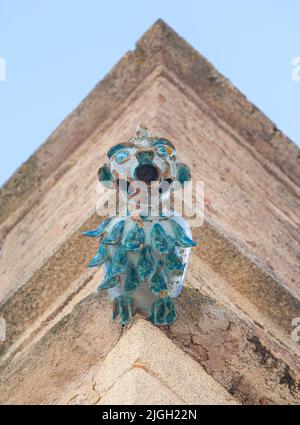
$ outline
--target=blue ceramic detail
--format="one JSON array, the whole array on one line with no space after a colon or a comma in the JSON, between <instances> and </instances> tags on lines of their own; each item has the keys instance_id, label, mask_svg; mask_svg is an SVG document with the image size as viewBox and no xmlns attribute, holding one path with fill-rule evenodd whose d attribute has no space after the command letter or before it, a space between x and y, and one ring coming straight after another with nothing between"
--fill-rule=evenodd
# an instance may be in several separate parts
<instances>
[{"instance_id":1,"label":"blue ceramic detail","mask_svg":"<svg viewBox=\"0 0 300 425\"><path fill-rule=\"evenodd\" d=\"M164 263L162 260L158 260L155 272L151 278L150 283L150 290L156 295L160 295L163 291L167 291L167 286L168 280L167 282L167 277L164 271Z\"/></svg>"},{"instance_id":2,"label":"blue ceramic detail","mask_svg":"<svg viewBox=\"0 0 300 425\"><path fill-rule=\"evenodd\" d=\"M124 230L125 222L126 221L122 220L118 222L117 222L109 232L107 236L103 239L102 243L107 244L114 244L112 245L118 244L120 243Z\"/></svg>"},{"instance_id":3,"label":"blue ceramic detail","mask_svg":"<svg viewBox=\"0 0 300 425\"><path fill-rule=\"evenodd\" d=\"M104 243L100 243L97 254L96 255L90 262L88 265L88 267L97 267L101 266L106 262L108 261L110 257L109 252L108 246L103 244Z\"/></svg>"},{"instance_id":4,"label":"blue ceramic detail","mask_svg":"<svg viewBox=\"0 0 300 425\"><path fill-rule=\"evenodd\" d=\"M105 230L110 222L111 222L112 218L108 218L107 220L102 221L98 227L99 228L97 228L93 230L84 232L83 235L84 235L92 237L100 237L105 231Z\"/></svg>"},{"instance_id":5,"label":"blue ceramic detail","mask_svg":"<svg viewBox=\"0 0 300 425\"><path fill-rule=\"evenodd\" d=\"M168 297L164 298L160 298L154 301L152 305L151 312L150 317L149 315L149 320L156 325L169 325L175 321L177 316L176 317L176 312L174 303L171 297Z\"/></svg>"},{"instance_id":6,"label":"blue ceramic detail","mask_svg":"<svg viewBox=\"0 0 300 425\"><path fill-rule=\"evenodd\" d=\"M142 250L139 257L138 264L138 272L141 280L143 281L149 279L154 272L155 270L155 261L152 248L148 245L146 245Z\"/></svg>"},{"instance_id":7,"label":"blue ceramic detail","mask_svg":"<svg viewBox=\"0 0 300 425\"><path fill-rule=\"evenodd\" d=\"M132 317L132 301L129 295L119 295L114 299L113 308L113 312L112 317L113 321L119 320L118 321L121 325L125 325L131 321Z\"/></svg>"},{"instance_id":8,"label":"blue ceramic detail","mask_svg":"<svg viewBox=\"0 0 300 425\"><path fill-rule=\"evenodd\" d=\"M134 292L138 289L141 283L140 276L134 263L132 261L128 266L124 282L124 291L126 294Z\"/></svg>"},{"instance_id":9,"label":"blue ceramic detail","mask_svg":"<svg viewBox=\"0 0 300 425\"><path fill-rule=\"evenodd\" d=\"M164 156L165 157L167 157L168 154L167 149L165 146L159 146L158 149L160 154Z\"/></svg>"},{"instance_id":10,"label":"blue ceramic detail","mask_svg":"<svg viewBox=\"0 0 300 425\"><path fill-rule=\"evenodd\" d=\"M145 243L145 233L143 229L137 225L135 225L132 229L127 232L125 239L125 249L128 251L139 251Z\"/></svg>"},{"instance_id":11,"label":"blue ceramic detail","mask_svg":"<svg viewBox=\"0 0 300 425\"><path fill-rule=\"evenodd\" d=\"M140 215L141 220L146 221L150 218L148 214L142 213Z\"/></svg>"},{"instance_id":12,"label":"blue ceramic detail","mask_svg":"<svg viewBox=\"0 0 300 425\"><path fill-rule=\"evenodd\" d=\"M177 180L182 184L191 180L191 172L189 168L184 164L179 164L177 176Z\"/></svg>"},{"instance_id":13,"label":"blue ceramic detail","mask_svg":"<svg viewBox=\"0 0 300 425\"><path fill-rule=\"evenodd\" d=\"M179 274L180 275L184 273L185 266L182 262L178 253L177 248L174 248L174 249L170 251L166 259L166 267L169 273Z\"/></svg>"},{"instance_id":14,"label":"blue ceramic detail","mask_svg":"<svg viewBox=\"0 0 300 425\"><path fill-rule=\"evenodd\" d=\"M158 148L162 147L162 146L171 148L171 150L175 152L175 146L169 140L161 138L160 138L153 142L153 147L157 149Z\"/></svg>"},{"instance_id":15,"label":"blue ceramic detail","mask_svg":"<svg viewBox=\"0 0 300 425\"><path fill-rule=\"evenodd\" d=\"M155 223L152 228L151 235L151 245L154 251L158 251L162 254L167 254L169 250L168 245L167 236L163 228L159 223Z\"/></svg>"},{"instance_id":16,"label":"blue ceramic detail","mask_svg":"<svg viewBox=\"0 0 300 425\"><path fill-rule=\"evenodd\" d=\"M142 151L137 153L136 156L137 159L140 164L151 164L153 163L154 153L153 151Z\"/></svg>"},{"instance_id":17,"label":"blue ceramic detail","mask_svg":"<svg viewBox=\"0 0 300 425\"><path fill-rule=\"evenodd\" d=\"M118 144L114 146L108 151L107 155L109 160L111 159L113 155L115 155L116 152L122 149L126 148L127 147L123 144Z\"/></svg>"},{"instance_id":18,"label":"blue ceramic detail","mask_svg":"<svg viewBox=\"0 0 300 425\"><path fill-rule=\"evenodd\" d=\"M119 164L121 164L127 160L129 156L129 152L126 150L123 150L116 152L114 156L114 160Z\"/></svg>"},{"instance_id":19,"label":"blue ceramic detail","mask_svg":"<svg viewBox=\"0 0 300 425\"><path fill-rule=\"evenodd\" d=\"M177 222L170 218L170 222L172 226L174 232L176 245L182 247L192 247L197 246L197 242L195 242L189 238L185 231Z\"/></svg>"},{"instance_id":20,"label":"blue ceramic detail","mask_svg":"<svg viewBox=\"0 0 300 425\"><path fill-rule=\"evenodd\" d=\"M170 251L174 249L175 249L176 245L175 239L172 236L168 235L167 238L169 250Z\"/></svg>"},{"instance_id":21,"label":"blue ceramic detail","mask_svg":"<svg viewBox=\"0 0 300 425\"><path fill-rule=\"evenodd\" d=\"M119 284L119 278L118 276L114 276L112 277L108 277L104 279L101 283L98 288L98 292L99 291L112 288Z\"/></svg>"},{"instance_id":22,"label":"blue ceramic detail","mask_svg":"<svg viewBox=\"0 0 300 425\"><path fill-rule=\"evenodd\" d=\"M128 259L127 252L124 247L125 246L118 246L115 251L110 268L109 269L109 276L114 277L112 276L117 276L121 274L125 273L128 263Z\"/></svg>"},{"instance_id":23,"label":"blue ceramic detail","mask_svg":"<svg viewBox=\"0 0 300 425\"><path fill-rule=\"evenodd\" d=\"M113 181L114 179L109 167L107 165L103 165L105 166L100 167L98 171L98 179L104 186L113 188Z\"/></svg>"}]
</instances>

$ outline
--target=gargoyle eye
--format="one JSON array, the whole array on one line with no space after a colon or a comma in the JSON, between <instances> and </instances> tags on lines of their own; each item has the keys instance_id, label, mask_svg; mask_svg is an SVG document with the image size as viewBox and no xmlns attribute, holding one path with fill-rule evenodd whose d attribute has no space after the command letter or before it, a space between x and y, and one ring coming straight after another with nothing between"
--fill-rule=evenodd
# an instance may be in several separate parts
<instances>
[{"instance_id":1,"label":"gargoyle eye","mask_svg":"<svg viewBox=\"0 0 300 425\"><path fill-rule=\"evenodd\" d=\"M126 161L129 157L129 151L127 150L124 150L116 152L113 158L118 164L120 164Z\"/></svg>"},{"instance_id":2,"label":"gargoyle eye","mask_svg":"<svg viewBox=\"0 0 300 425\"><path fill-rule=\"evenodd\" d=\"M157 152L161 155L165 157L169 156L172 152L172 148L166 145L158 145L156 148Z\"/></svg>"}]
</instances>

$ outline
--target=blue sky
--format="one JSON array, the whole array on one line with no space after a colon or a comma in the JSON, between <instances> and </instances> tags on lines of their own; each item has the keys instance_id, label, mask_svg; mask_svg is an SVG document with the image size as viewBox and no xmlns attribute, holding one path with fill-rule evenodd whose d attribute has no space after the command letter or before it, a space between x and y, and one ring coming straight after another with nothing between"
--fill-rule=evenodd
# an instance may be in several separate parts
<instances>
[{"instance_id":1,"label":"blue sky","mask_svg":"<svg viewBox=\"0 0 300 425\"><path fill-rule=\"evenodd\" d=\"M203 0L153 0L149 1L93 0L0 0L0 58L4 58L6 65L6 81L0 81L0 186L4 183L21 163L25 161L94 86L112 67L126 51L134 49L135 42L158 18L162 18L211 62L262 110L293 140L300 146L300 83L292 80L292 59L300 56L300 0Z\"/></svg>"}]
</instances>

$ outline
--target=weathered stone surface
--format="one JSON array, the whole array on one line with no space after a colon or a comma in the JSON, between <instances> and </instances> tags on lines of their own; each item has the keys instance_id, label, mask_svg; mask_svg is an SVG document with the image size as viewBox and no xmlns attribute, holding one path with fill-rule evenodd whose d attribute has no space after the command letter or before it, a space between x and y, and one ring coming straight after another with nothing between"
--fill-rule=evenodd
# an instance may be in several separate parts
<instances>
[{"instance_id":1,"label":"weathered stone surface","mask_svg":"<svg viewBox=\"0 0 300 425\"><path fill-rule=\"evenodd\" d=\"M181 405L185 403L182 400L178 399L172 391L166 387L157 379L146 372L142 369L132 369L120 378L116 383L100 400L98 404L109 405L114 405L118 404L125 405Z\"/></svg>"},{"instance_id":2,"label":"weathered stone surface","mask_svg":"<svg viewBox=\"0 0 300 425\"><path fill-rule=\"evenodd\" d=\"M8 349L18 338L27 329L56 302L59 297L65 295L64 305L83 287L89 283L95 271L84 274L81 286L73 285L81 275L87 264L87 258L91 258L94 254L96 250L97 242L93 243L82 236L80 231L76 231L76 233L65 242L61 246L32 276L23 286L10 297L0 305L0 317L4 317L6 321L6 341L0 345L0 355L5 353ZM80 230L82 230L89 226L93 227L99 220L99 216L94 216L88 220ZM70 294L68 290L74 286L74 293Z\"/></svg>"},{"instance_id":3,"label":"weathered stone surface","mask_svg":"<svg viewBox=\"0 0 300 425\"><path fill-rule=\"evenodd\" d=\"M156 379L152 385L162 386L160 395L149 394L150 377L140 400L146 397L150 404L159 400L165 403L173 396L173 402L196 403L232 403L233 399L224 392L224 388L238 401L248 404L263 404L265 396L273 404L299 404L300 365L297 356L276 340L263 329L254 324L238 310L234 311L230 305L225 306L191 288L186 288L177 303L178 321L170 327L160 329L140 319L120 338L120 327L109 323L109 306L105 298L92 295L81 302L68 316L64 317L40 339L26 349L4 366L0 382L0 403L28 403L91 404L117 401L117 394L120 389L126 393L120 393L119 402L135 400L136 388L142 389L141 375L126 376L132 369L141 369ZM128 389L130 381L134 387Z\"/></svg>"},{"instance_id":4,"label":"weathered stone surface","mask_svg":"<svg viewBox=\"0 0 300 425\"><path fill-rule=\"evenodd\" d=\"M82 403L98 395L97 404L237 404L237 402L219 385L193 360L172 343L160 330L144 320L138 320L121 339L109 354L101 365L91 368L90 372L85 374L80 381L80 385L76 382L65 389L63 397L55 399L55 403L71 404Z\"/></svg>"},{"instance_id":5,"label":"weathered stone surface","mask_svg":"<svg viewBox=\"0 0 300 425\"><path fill-rule=\"evenodd\" d=\"M231 394L243 404L262 404L265 396L274 404L299 404L300 400L299 396L300 374L299 347L287 348L285 344L277 340L271 333L273 329L263 328L261 324L253 322L254 317L249 317L227 300L223 299L217 302L210 295L203 295L206 287L201 287L202 293L198 290L193 288L186 288L176 303L178 319L169 329L163 329L167 336L183 350L190 355ZM198 276L193 276L190 283L196 286ZM207 272L205 277L212 279L213 275ZM213 279L210 283L214 285Z\"/></svg>"},{"instance_id":6,"label":"weathered stone surface","mask_svg":"<svg viewBox=\"0 0 300 425\"><path fill-rule=\"evenodd\" d=\"M284 345L276 341L263 329L254 324L237 310L221 304L191 288L185 289L181 298L177 301L178 321L168 329L161 328L173 342L169 341L158 328L142 320L137 322L120 340L120 327L109 323L110 308L104 297L90 296L78 305L68 316L64 317L41 338L22 350L19 355L3 365L0 382L0 403L97 403L108 393L106 400L115 400L116 388L125 388L129 379L125 378L125 383L118 383L126 373L133 368L141 368L157 378L163 387L162 394L166 393L165 386L174 394L174 398L189 403L203 402L203 382L210 386L214 383L201 366L218 382L236 397L242 403L259 404L265 395L273 403L295 404L299 402L299 394L297 390L300 380L300 366L296 356L291 353ZM219 386L214 386L209 392L206 387L205 394L220 394ZM173 343L179 346L187 355L174 348ZM140 380L133 379L136 385L140 388ZM117 386L110 394L110 389L118 382ZM195 380L196 375L200 373L201 379ZM129 397L134 397L134 390ZM242 381L244 386L237 385ZM215 402L221 399L210 399ZM179 384L183 380L185 384Z\"/></svg>"},{"instance_id":7,"label":"weathered stone surface","mask_svg":"<svg viewBox=\"0 0 300 425\"><path fill-rule=\"evenodd\" d=\"M241 248L238 242L231 239L212 223L206 221L204 225L194 231L194 238L199 242L200 248L196 249L192 254L192 264L196 263L196 267L192 266L195 273L205 279L205 274L200 270L203 270L202 262L204 262L206 267L211 267L219 278L219 284L217 283L219 293L226 292L224 282L233 289L230 293L231 299L235 301L250 317L255 317L254 308L259 312L260 316L266 318L283 331L290 340L291 325L293 318L300 316L300 302L297 296L293 295L289 289L272 273L270 269L261 263L244 249L239 249ZM211 275L206 281L209 286L213 279ZM267 326L271 324L267 321ZM257 314L256 319L258 322L258 316ZM199 288L199 279L197 285ZM236 295L232 294L234 290Z\"/></svg>"},{"instance_id":8,"label":"weathered stone surface","mask_svg":"<svg viewBox=\"0 0 300 425\"><path fill-rule=\"evenodd\" d=\"M235 404L234 400L222 387L217 385L213 379L194 361L187 355L180 350L167 338L163 334L160 330L144 320L140 320L133 326L119 342L115 348L109 353L102 365L98 373L95 377L96 389L100 394L104 393L128 371L133 368L141 368L151 375L155 376L161 382L170 389L180 399L189 404Z\"/></svg>"},{"instance_id":9,"label":"weathered stone surface","mask_svg":"<svg viewBox=\"0 0 300 425\"><path fill-rule=\"evenodd\" d=\"M121 334L120 326L113 325L110 321L110 307L105 298L91 295L76 306L72 313L64 317L56 324L39 340L33 346L29 347L2 366L0 378L0 404L45 404L51 398L64 395L64 387L77 378L87 372L90 367L101 362L117 342Z\"/></svg>"}]
</instances>

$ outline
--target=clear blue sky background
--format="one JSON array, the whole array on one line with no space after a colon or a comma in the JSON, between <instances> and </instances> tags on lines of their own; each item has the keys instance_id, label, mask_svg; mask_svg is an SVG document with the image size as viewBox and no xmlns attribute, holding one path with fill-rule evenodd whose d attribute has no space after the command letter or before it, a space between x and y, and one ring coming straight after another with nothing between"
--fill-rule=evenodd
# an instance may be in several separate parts
<instances>
[{"instance_id":1,"label":"clear blue sky background","mask_svg":"<svg viewBox=\"0 0 300 425\"><path fill-rule=\"evenodd\" d=\"M210 61L261 109L289 136L300 145L300 82L294 82L291 77L293 57L300 56L300 0L154 0L148 1L126 0L0 0L0 57L5 58L7 69L7 81L0 83L0 185L4 183L19 165L24 162L93 87L112 67L126 51L133 49L136 41L159 17L163 19Z\"/></svg>"}]
</instances>

